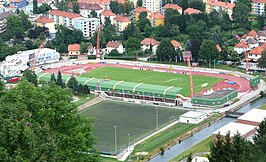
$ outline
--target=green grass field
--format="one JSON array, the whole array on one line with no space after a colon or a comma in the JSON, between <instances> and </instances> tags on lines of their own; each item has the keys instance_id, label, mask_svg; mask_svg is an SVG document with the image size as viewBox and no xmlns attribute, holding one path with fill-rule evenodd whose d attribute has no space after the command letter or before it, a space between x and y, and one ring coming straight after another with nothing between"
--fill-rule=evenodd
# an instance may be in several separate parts
<instances>
[{"instance_id":1,"label":"green grass field","mask_svg":"<svg viewBox=\"0 0 266 162\"><path fill-rule=\"evenodd\" d=\"M181 94L185 96L189 96L190 94L190 86L189 75L183 74L178 74L162 72L147 71L122 68L112 67L101 67L84 74L81 75L81 77L86 77L91 78L91 77L108 79L117 80L123 80L129 82L143 83L150 84L159 85L170 86L174 86L179 87L184 89L181 90ZM218 78L207 76L193 75L194 89L195 92L198 92L202 90L200 86L204 83L208 83L208 86L204 88L210 88L216 83L224 79Z\"/></svg>"},{"instance_id":2,"label":"green grass field","mask_svg":"<svg viewBox=\"0 0 266 162\"><path fill-rule=\"evenodd\" d=\"M103 101L86 109L80 112L84 115L88 115L95 118L94 127L94 134L97 138L97 143L96 147L102 152L114 153L115 147L115 130L114 126L116 126L117 140L117 147L118 149L128 145L129 138L128 134L130 134L130 139L131 143L136 142L140 138L146 135L150 134L156 130L156 107L152 106L120 102L108 101ZM178 119L180 115L187 111L174 109L157 107L158 113L158 124L160 128L174 119Z\"/></svg>"}]
</instances>

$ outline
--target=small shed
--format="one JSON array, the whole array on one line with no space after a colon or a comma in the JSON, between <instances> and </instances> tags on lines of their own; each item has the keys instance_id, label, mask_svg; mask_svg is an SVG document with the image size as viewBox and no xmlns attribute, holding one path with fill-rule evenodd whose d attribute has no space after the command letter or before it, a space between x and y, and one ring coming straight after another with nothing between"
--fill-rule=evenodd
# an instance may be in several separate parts
<instances>
[{"instance_id":1,"label":"small shed","mask_svg":"<svg viewBox=\"0 0 266 162\"><path fill-rule=\"evenodd\" d=\"M205 119L207 118L207 114L202 112L190 111L180 116L180 122L183 123L193 124L197 124L201 122Z\"/></svg>"}]
</instances>

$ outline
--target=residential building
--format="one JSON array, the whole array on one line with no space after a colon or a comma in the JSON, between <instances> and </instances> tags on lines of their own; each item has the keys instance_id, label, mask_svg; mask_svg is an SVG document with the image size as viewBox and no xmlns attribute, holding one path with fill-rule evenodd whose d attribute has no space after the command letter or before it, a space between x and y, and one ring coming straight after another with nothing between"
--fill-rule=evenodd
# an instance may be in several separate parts
<instances>
[{"instance_id":1,"label":"residential building","mask_svg":"<svg viewBox=\"0 0 266 162\"><path fill-rule=\"evenodd\" d=\"M239 54L246 52L250 50L250 48L249 44L245 43L247 42L242 41L240 42L234 46L234 51L235 51Z\"/></svg>"},{"instance_id":2,"label":"residential building","mask_svg":"<svg viewBox=\"0 0 266 162\"><path fill-rule=\"evenodd\" d=\"M261 57L263 52L265 49L259 46L259 47L254 48L249 51L248 54L248 59L251 61L257 62Z\"/></svg>"},{"instance_id":3,"label":"residential building","mask_svg":"<svg viewBox=\"0 0 266 162\"><path fill-rule=\"evenodd\" d=\"M6 19L13 13L9 12L3 12L5 13L1 13L0 16L0 33L2 33L6 30L5 27Z\"/></svg>"},{"instance_id":4,"label":"residential building","mask_svg":"<svg viewBox=\"0 0 266 162\"><path fill-rule=\"evenodd\" d=\"M62 25L68 27L73 27L74 23L73 20L74 18L78 18L83 17L79 14L73 13L72 12L68 12L57 10L53 10L49 12L49 18L53 20L54 20L55 24L60 25Z\"/></svg>"},{"instance_id":5,"label":"residential building","mask_svg":"<svg viewBox=\"0 0 266 162\"><path fill-rule=\"evenodd\" d=\"M175 49L176 50L180 50L181 51L182 50L182 46L181 43L180 43L175 40L171 40L171 43Z\"/></svg>"},{"instance_id":6,"label":"residential building","mask_svg":"<svg viewBox=\"0 0 266 162\"><path fill-rule=\"evenodd\" d=\"M149 10L143 7L138 7L134 9L135 16L135 20L138 21L139 20L139 16L141 12L147 12L147 18L149 16L150 12Z\"/></svg>"},{"instance_id":7,"label":"residential building","mask_svg":"<svg viewBox=\"0 0 266 162\"><path fill-rule=\"evenodd\" d=\"M257 34L257 38L259 43L266 43L266 31L260 30L259 30Z\"/></svg>"},{"instance_id":8,"label":"residential building","mask_svg":"<svg viewBox=\"0 0 266 162\"><path fill-rule=\"evenodd\" d=\"M187 8L184 12L184 14L198 14L203 13L201 11L193 8Z\"/></svg>"},{"instance_id":9,"label":"residential building","mask_svg":"<svg viewBox=\"0 0 266 162\"><path fill-rule=\"evenodd\" d=\"M51 36L55 36L56 31L55 28L55 24L53 20L48 18L49 17L40 16L42 17L39 17L35 20L36 26L43 27L45 27L49 29L49 32Z\"/></svg>"},{"instance_id":10,"label":"residential building","mask_svg":"<svg viewBox=\"0 0 266 162\"><path fill-rule=\"evenodd\" d=\"M1 74L5 77L10 77L18 75L29 67L28 64L34 60L35 58L35 54L38 50L39 52L39 53L36 59L36 66L47 63L51 63L58 62L60 57L59 53L57 52L53 49L45 48L41 48L43 49L36 49L19 52L17 54L9 56L6 57L5 60L1 66L0 69Z\"/></svg>"},{"instance_id":11,"label":"residential building","mask_svg":"<svg viewBox=\"0 0 266 162\"><path fill-rule=\"evenodd\" d=\"M68 47L68 55L71 56L76 56L80 55L80 45L78 44L69 44Z\"/></svg>"},{"instance_id":12,"label":"residential building","mask_svg":"<svg viewBox=\"0 0 266 162\"><path fill-rule=\"evenodd\" d=\"M100 14L101 18L100 21L101 19L101 24L104 24L105 23L105 19L107 16L110 20L112 25L113 23L113 19L117 16L110 10L103 10Z\"/></svg>"},{"instance_id":13,"label":"residential building","mask_svg":"<svg viewBox=\"0 0 266 162\"><path fill-rule=\"evenodd\" d=\"M106 52L107 54L111 52L111 51L115 49L119 52L117 53L121 53L121 55L124 51L124 49L122 43L115 41L109 41L106 46L107 48L106 47Z\"/></svg>"},{"instance_id":14,"label":"residential building","mask_svg":"<svg viewBox=\"0 0 266 162\"><path fill-rule=\"evenodd\" d=\"M264 15L265 13L265 6L266 0L252 0L252 11L251 13L255 15Z\"/></svg>"},{"instance_id":15,"label":"residential building","mask_svg":"<svg viewBox=\"0 0 266 162\"><path fill-rule=\"evenodd\" d=\"M252 37L249 38L245 41L248 45L249 43L250 49L251 49L259 46L259 42L255 39Z\"/></svg>"},{"instance_id":16,"label":"residential building","mask_svg":"<svg viewBox=\"0 0 266 162\"><path fill-rule=\"evenodd\" d=\"M151 12L160 12L161 10L162 0L142 0L142 7L144 7L150 11Z\"/></svg>"},{"instance_id":17,"label":"residential building","mask_svg":"<svg viewBox=\"0 0 266 162\"><path fill-rule=\"evenodd\" d=\"M98 4L82 3L78 3L80 12L80 16L81 15L84 17L89 17L87 18L91 17L91 11L95 11L97 13L97 17L99 17L101 12L103 11L103 8ZM69 2L69 8L73 8L74 4L73 2Z\"/></svg>"},{"instance_id":18,"label":"residential building","mask_svg":"<svg viewBox=\"0 0 266 162\"><path fill-rule=\"evenodd\" d=\"M98 29L100 25L100 20L97 18L89 18L81 17L79 18L74 18L74 29L78 29L82 31L85 38L91 38L93 35Z\"/></svg>"},{"instance_id":19,"label":"residential building","mask_svg":"<svg viewBox=\"0 0 266 162\"><path fill-rule=\"evenodd\" d=\"M164 25L164 15L162 15L162 14L158 12L153 12L155 13L151 13L149 16L149 19L151 23L152 28L153 27L156 27L160 25Z\"/></svg>"},{"instance_id":20,"label":"residential building","mask_svg":"<svg viewBox=\"0 0 266 162\"><path fill-rule=\"evenodd\" d=\"M180 123L195 124L197 124L203 121L208 117L206 113L193 111L188 111L188 112L180 116L180 120L179 118Z\"/></svg>"},{"instance_id":21,"label":"residential building","mask_svg":"<svg viewBox=\"0 0 266 162\"><path fill-rule=\"evenodd\" d=\"M156 54L157 46L158 48L159 43L158 41L152 38L146 38L140 42L141 46L141 50L143 51L148 50L152 50L152 53L155 54Z\"/></svg>"},{"instance_id":22,"label":"residential building","mask_svg":"<svg viewBox=\"0 0 266 162\"><path fill-rule=\"evenodd\" d=\"M109 4L110 6L110 1L112 0L79 0L76 2L81 3L95 4L99 4L101 8L104 8L102 9L106 10L110 9ZM125 0L117 0L118 3L124 4L125 2Z\"/></svg>"},{"instance_id":23,"label":"residential building","mask_svg":"<svg viewBox=\"0 0 266 162\"><path fill-rule=\"evenodd\" d=\"M214 11L214 10L218 12L223 11L227 13L232 20L233 7L234 9L235 5L236 4L227 2L223 2L216 0L208 0L210 1L206 2L206 9L205 7L206 13L210 14L209 13L213 11Z\"/></svg>"},{"instance_id":24,"label":"residential building","mask_svg":"<svg viewBox=\"0 0 266 162\"><path fill-rule=\"evenodd\" d=\"M28 3L28 1L26 0L11 0L10 8L20 8L25 7Z\"/></svg>"},{"instance_id":25,"label":"residential building","mask_svg":"<svg viewBox=\"0 0 266 162\"><path fill-rule=\"evenodd\" d=\"M122 16L116 16L113 20L113 25L115 26L116 30L117 31L121 32L125 30L124 29L132 22L127 18Z\"/></svg>"},{"instance_id":26,"label":"residential building","mask_svg":"<svg viewBox=\"0 0 266 162\"><path fill-rule=\"evenodd\" d=\"M181 15L182 13L182 8L176 4L166 4L162 9L162 13L164 13L166 9L170 9L177 10Z\"/></svg>"}]
</instances>

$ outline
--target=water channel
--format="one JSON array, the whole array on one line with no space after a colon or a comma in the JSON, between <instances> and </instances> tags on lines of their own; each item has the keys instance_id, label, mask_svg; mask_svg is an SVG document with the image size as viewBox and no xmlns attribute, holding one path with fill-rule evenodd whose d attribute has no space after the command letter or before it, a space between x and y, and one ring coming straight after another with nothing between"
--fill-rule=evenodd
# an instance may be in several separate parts
<instances>
[{"instance_id":1,"label":"water channel","mask_svg":"<svg viewBox=\"0 0 266 162\"><path fill-rule=\"evenodd\" d=\"M208 137L212 135L213 132L225 125L236 120L237 119L233 118L226 117L216 122L209 127L206 128L196 133L192 136L186 139L179 144L174 145L170 150L166 150L164 153L164 155L160 155L160 154L150 160L150 162L166 162L172 159L179 154L190 148L194 145L200 142ZM246 105L237 111L237 112L241 112L245 113L254 108L257 108L266 103L266 97L263 98L259 99L258 99Z\"/></svg>"}]
</instances>

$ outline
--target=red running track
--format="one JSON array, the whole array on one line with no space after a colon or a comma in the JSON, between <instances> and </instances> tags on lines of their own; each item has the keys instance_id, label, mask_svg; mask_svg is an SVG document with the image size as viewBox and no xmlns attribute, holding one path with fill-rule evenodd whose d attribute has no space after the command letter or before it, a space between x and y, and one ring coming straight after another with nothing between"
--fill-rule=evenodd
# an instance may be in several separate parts
<instances>
[{"instance_id":1,"label":"red running track","mask_svg":"<svg viewBox=\"0 0 266 162\"><path fill-rule=\"evenodd\" d=\"M175 70L167 68L156 68L152 67L127 65L115 64L79 64L81 65L66 66L44 70L43 73L56 73L60 70L62 74L71 74L78 75L82 74L78 72L86 71L87 72L103 66L116 67L126 68L133 69L138 69L142 68L148 70L160 70L177 73L188 73L188 71L186 70ZM214 90L218 90L226 88L232 88L238 90L238 92L245 92L251 89L249 85L249 81L243 78L228 75L224 74L219 74L204 72L192 72L192 74L207 76L211 76L219 78L223 78L224 80L215 84L212 88ZM234 85L225 83L228 81L232 81L236 82ZM204 90L200 92L201 94Z\"/></svg>"}]
</instances>

